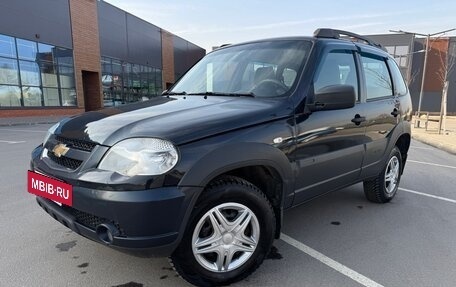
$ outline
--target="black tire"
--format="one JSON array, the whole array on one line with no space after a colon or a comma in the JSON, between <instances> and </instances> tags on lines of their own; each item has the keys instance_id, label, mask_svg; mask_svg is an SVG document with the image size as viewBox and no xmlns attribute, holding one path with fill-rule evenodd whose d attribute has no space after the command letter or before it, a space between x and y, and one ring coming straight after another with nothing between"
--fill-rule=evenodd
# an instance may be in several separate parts
<instances>
[{"instance_id":1,"label":"black tire","mask_svg":"<svg viewBox=\"0 0 456 287\"><path fill-rule=\"evenodd\" d=\"M402 157L399 149L395 146L392 150L381 173L377 177L373 179L364 181L364 191L366 198L370 201L377 203L386 203L392 200L396 194L399 186L403 166ZM396 183L394 187L390 191L385 175L389 170L389 165L395 156L398 161L398 173Z\"/></svg>"},{"instance_id":2,"label":"black tire","mask_svg":"<svg viewBox=\"0 0 456 287\"><path fill-rule=\"evenodd\" d=\"M276 222L274 211L270 203L264 194L255 186L249 182L240 178L232 176L228 176L216 180L208 186L199 199L190 217L187 227L180 244L171 257L171 263L180 276L190 283L199 286L214 286L227 285L236 282L245 278L255 271L262 263L271 248L274 238ZM241 265L230 271L218 272L214 272L202 266L197 260L192 250L193 233L199 221L211 209L225 203L235 203L243 205L249 208L252 213L256 216L260 232L258 241L255 249L248 259Z\"/></svg>"}]
</instances>

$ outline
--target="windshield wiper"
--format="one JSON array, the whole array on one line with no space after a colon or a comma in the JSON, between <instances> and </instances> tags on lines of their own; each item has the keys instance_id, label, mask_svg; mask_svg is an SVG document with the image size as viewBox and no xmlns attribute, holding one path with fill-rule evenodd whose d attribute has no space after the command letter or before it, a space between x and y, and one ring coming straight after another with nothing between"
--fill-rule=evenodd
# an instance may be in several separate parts
<instances>
[{"instance_id":1,"label":"windshield wiper","mask_svg":"<svg viewBox=\"0 0 456 287\"><path fill-rule=\"evenodd\" d=\"M188 94L184 91L180 92L168 92L161 94L164 95L166 96L167 95L186 95Z\"/></svg>"},{"instance_id":2,"label":"windshield wiper","mask_svg":"<svg viewBox=\"0 0 456 287\"><path fill-rule=\"evenodd\" d=\"M203 92L199 93L190 93L187 95L196 95L215 96L222 96L247 97L255 97L255 94L253 93L231 93L213 92Z\"/></svg>"}]
</instances>

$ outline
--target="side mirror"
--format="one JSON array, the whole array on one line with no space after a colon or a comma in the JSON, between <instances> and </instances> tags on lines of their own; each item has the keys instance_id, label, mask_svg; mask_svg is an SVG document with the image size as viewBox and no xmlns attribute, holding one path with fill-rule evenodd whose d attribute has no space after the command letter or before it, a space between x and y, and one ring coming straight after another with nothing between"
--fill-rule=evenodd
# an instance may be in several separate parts
<instances>
[{"instance_id":1,"label":"side mirror","mask_svg":"<svg viewBox=\"0 0 456 287\"><path fill-rule=\"evenodd\" d=\"M356 99L355 90L353 86L349 85L332 85L321 88L317 91L314 96L314 102L309 105L309 107L312 111L329 110L345 109L354 107Z\"/></svg>"}]
</instances>

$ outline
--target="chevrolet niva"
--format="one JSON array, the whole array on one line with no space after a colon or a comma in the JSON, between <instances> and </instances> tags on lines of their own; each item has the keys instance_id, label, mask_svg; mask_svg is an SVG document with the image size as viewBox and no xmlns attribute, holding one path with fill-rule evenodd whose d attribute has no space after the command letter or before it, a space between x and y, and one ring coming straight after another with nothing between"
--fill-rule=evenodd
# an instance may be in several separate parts
<instances>
[{"instance_id":1,"label":"chevrolet niva","mask_svg":"<svg viewBox=\"0 0 456 287\"><path fill-rule=\"evenodd\" d=\"M330 29L318 29L312 37L294 37L262 40L223 47L208 54L194 66L164 94L151 100L89 112L63 120L50 128L42 144L33 151L28 180L28 191L36 196L37 202L48 214L78 234L110 247L142 256L169 256L175 270L188 282L201 286L226 285L245 278L259 267L268 253L275 238L279 238L284 211L318 196L363 181L367 200L379 203L388 202L395 196L406 161L410 142L411 98L395 60L377 44L364 37L349 32Z\"/></svg>"}]
</instances>

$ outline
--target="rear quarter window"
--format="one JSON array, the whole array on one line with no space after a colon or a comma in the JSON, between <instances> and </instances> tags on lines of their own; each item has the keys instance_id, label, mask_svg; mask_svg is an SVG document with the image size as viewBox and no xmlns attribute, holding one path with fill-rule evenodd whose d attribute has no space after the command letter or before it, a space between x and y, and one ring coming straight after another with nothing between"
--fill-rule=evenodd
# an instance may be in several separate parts
<instances>
[{"instance_id":1,"label":"rear quarter window","mask_svg":"<svg viewBox=\"0 0 456 287\"><path fill-rule=\"evenodd\" d=\"M389 58L388 62L393 80L394 88L395 95L401 96L407 94L407 87L404 80L401 72L400 71L396 62L390 59Z\"/></svg>"}]
</instances>

